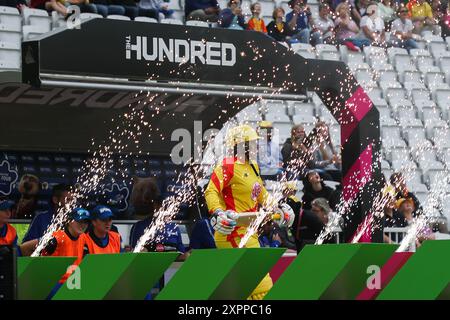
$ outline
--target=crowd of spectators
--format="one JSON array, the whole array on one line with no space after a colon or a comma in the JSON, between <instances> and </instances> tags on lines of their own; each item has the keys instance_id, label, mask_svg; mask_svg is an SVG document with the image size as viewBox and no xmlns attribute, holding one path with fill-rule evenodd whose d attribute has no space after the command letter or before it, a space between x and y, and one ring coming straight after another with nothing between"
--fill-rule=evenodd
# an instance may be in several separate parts
<instances>
[{"instance_id":1,"label":"crowd of spectators","mask_svg":"<svg viewBox=\"0 0 450 320\"><path fill-rule=\"evenodd\" d=\"M417 48L416 40L420 39L426 31L445 37L450 34L450 16L448 0L382 0L378 1L362 0L322 0L319 5L317 17L313 15L306 0L290 0L288 4L291 11L287 12L279 6L274 9L271 22L267 24L261 15L261 3L253 2L248 13L241 6L241 0L229 0L226 8L221 8L216 0L184 0L185 20L197 20L216 23L218 27L231 29L250 30L266 33L278 41L290 44L298 42L315 45L322 43L347 46L351 50L358 51L368 45L401 47L408 49ZM79 6L81 12L97 13L105 17L109 15L124 15L133 19L138 16L152 17L158 20L173 17L174 11L165 0L1 0L0 5L16 7L20 10L24 7L35 8L58 12L63 17L70 15L68 6L73 5Z\"/></svg>"},{"instance_id":2,"label":"crowd of spectators","mask_svg":"<svg viewBox=\"0 0 450 320\"><path fill-rule=\"evenodd\" d=\"M250 10L250 16L242 10L240 0L229 0L226 8L219 8L216 0L186 0L186 18L218 23L218 27L233 29L246 29L266 33L275 39L289 44L298 42L315 45L324 43L345 45L351 50L357 51L368 45L401 47L408 49L417 48L416 40L421 38L425 31L430 31L437 35L448 36L450 28L450 17L448 5L448 1L444 0L416 0L404 1L384 0L380 1L358 0L343 1L337 0L327 0L320 2L318 15L314 17L306 0L292 0L288 3L291 10L287 12L279 6L274 9L271 22L267 26L261 16L261 5L257 2L252 4Z\"/></svg>"},{"instance_id":3,"label":"crowd of spectators","mask_svg":"<svg viewBox=\"0 0 450 320\"><path fill-rule=\"evenodd\" d=\"M120 15L127 16L132 20L139 16L154 18L158 20L162 18L171 18L174 12L164 0L27 0L0 0L0 6L4 6L17 7L20 12L25 7L44 10L50 12L55 11L61 16L67 19L71 12L68 6L78 6L81 13L90 13L99 14L104 17L111 15Z\"/></svg>"}]
</instances>

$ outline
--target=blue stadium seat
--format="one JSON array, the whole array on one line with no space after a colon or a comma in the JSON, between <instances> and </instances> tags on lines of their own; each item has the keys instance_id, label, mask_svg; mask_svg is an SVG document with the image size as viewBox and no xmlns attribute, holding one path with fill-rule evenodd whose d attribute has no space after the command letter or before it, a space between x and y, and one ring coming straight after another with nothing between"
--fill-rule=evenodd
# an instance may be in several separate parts
<instances>
[{"instance_id":1,"label":"blue stadium seat","mask_svg":"<svg viewBox=\"0 0 450 320\"><path fill-rule=\"evenodd\" d=\"M38 162L47 164L51 163L51 158L48 156L44 155L40 155L36 157Z\"/></svg>"},{"instance_id":2,"label":"blue stadium seat","mask_svg":"<svg viewBox=\"0 0 450 320\"><path fill-rule=\"evenodd\" d=\"M149 172L147 170L143 169L136 169L138 170L134 170L134 174L139 177L147 177L149 176Z\"/></svg>"},{"instance_id":3,"label":"blue stadium seat","mask_svg":"<svg viewBox=\"0 0 450 320\"><path fill-rule=\"evenodd\" d=\"M67 164L68 162L68 161L67 157L61 156L62 155L58 155L54 156L54 162L57 164Z\"/></svg>"},{"instance_id":4,"label":"blue stadium seat","mask_svg":"<svg viewBox=\"0 0 450 320\"><path fill-rule=\"evenodd\" d=\"M160 167L161 165L161 161L159 160L154 159L150 159L148 162L148 164L152 167Z\"/></svg>"},{"instance_id":5,"label":"blue stadium seat","mask_svg":"<svg viewBox=\"0 0 450 320\"><path fill-rule=\"evenodd\" d=\"M20 158L23 163L33 163L35 160L35 158L31 155L21 155Z\"/></svg>"},{"instance_id":6,"label":"blue stadium seat","mask_svg":"<svg viewBox=\"0 0 450 320\"><path fill-rule=\"evenodd\" d=\"M65 175L69 174L70 171L69 170L67 167L57 167L56 166L55 171L57 174L61 174Z\"/></svg>"},{"instance_id":7,"label":"blue stadium seat","mask_svg":"<svg viewBox=\"0 0 450 320\"><path fill-rule=\"evenodd\" d=\"M22 167L22 169L23 173L34 174L36 174L38 171L36 167L34 165L30 164L27 164Z\"/></svg>"},{"instance_id":8,"label":"blue stadium seat","mask_svg":"<svg viewBox=\"0 0 450 320\"><path fill-rule=\"evenodd\" d=\"M39 172L40 174L49 175L53 174L53 168L49 166L40 166L39 168Z\"/></svg>"},{"instance_id":9,"label":"blue stadium seat","mask_svg":"<svg viewBox=\"0 0 450 320\"><path fill-rule=\"evenodd\" d=\"M74 156L70 157L70 162L74 165L82 165L84 161L84 158L79 156Z\"/></svg>"}]
</instances>

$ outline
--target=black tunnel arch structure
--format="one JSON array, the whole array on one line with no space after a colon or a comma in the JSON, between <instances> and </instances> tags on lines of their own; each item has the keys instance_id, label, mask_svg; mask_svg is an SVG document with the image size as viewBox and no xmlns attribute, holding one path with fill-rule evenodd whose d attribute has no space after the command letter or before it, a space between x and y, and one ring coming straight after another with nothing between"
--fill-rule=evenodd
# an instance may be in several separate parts
<instances>
[{"instance_id":1,"label":"black tunnel arch structure","mask_svg":"<svg viewBox=\"0 0 450 320\"><path fill-rule=\"evenodd\" d=\"M177 128L185 128L193 133L193 122L197 120L204 124L203 131L211 127L221 128L228 119L251 103L261 98L297 100L309 89L316 92L341 126L343 197L351 206L346 217L345 240L351 241L359 225L370 217L374 196L382 189L382 175L379 161L380 147L379 113L367 95L343 62L327 61L305 59L267 36L257 32L121 21L104 19L93 19L82 24L80 29L56 31L48 36L23 43L23 81L29 90L62 90L59 94L90 90L92 95L108 92L120 93L126 96L127 92L138 92L129 99L130 103L142 103L142 108L147 108L145 100L148 91L157 94L151 105L161 104L167 106L158 110L149 110L149 120L162 131L171 132ZM70 141L54 134L42 148L50 150L64 144L68 149L83 150L91 131L81 135L77 141ZM152 154L168 156L173 145L170 141L155 141L144 148ZM97 109L91 116L99 122L118 110L113 106L102 114ZM373 230L365 241L381 241L381 231ZM8 137L1 133L0 144L4 145ZM25 148L26 142L16 137L17 144ZM90 122L92 118L85 115L81 121ZM33 134L40 135L37 128Z\"/></svg>"}]
</instances>

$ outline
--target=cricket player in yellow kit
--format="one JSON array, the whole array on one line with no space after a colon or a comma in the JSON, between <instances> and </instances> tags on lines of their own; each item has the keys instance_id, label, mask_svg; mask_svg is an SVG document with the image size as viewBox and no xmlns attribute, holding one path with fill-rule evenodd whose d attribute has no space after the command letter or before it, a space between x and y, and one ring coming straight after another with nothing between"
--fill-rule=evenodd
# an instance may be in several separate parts
<instances>
[{"instance_id":1,"label":"cricket player in yellow kit","mask_svg":"<svg viewBox=\"0 0 450 320\"><path fill-rule=\"evenodd\" d=\"M205 196L209 211L212 215L211 224L215 230L214 238L217 248L238 248L241 238L247 233L247 227L238 225L237 221L240 213L256 212L265 204L269 197L259 173L259 168L252 154L256 156L256 142L259 138L255 130L247 125L240 125L229 130L226 143L229 148L233 149L233 156L225 158L214 170L209 183L205 192ZM248 299L261 300L273 285L270 275L266 275ZM287 204L282 204L275 212L279 218L278 223L286 225L292 224L294 217L292 209ZM253 234L244 246L247 248L256 248L260 247L257 234Z\"/></svg>"}]
</instances>

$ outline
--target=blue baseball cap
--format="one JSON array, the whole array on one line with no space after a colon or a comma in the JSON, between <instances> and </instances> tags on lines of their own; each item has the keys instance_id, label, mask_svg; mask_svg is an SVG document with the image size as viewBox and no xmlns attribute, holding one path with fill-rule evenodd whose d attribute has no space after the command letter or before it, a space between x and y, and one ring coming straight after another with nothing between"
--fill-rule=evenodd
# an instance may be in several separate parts
<instances>
[{"instance_id":1,"label":"blue baseball cap","mask_svg":"<svg viewBox=\"0 0 450 320\"><path fill-rule=\"evenodd\" d=\"M70 215L72 219L78 222L84 220L90 220L91 216L88 210L87 210L83 208L75 208L71 213Z\"/></svg>"},{"instance_id":2,"label":"blue baseball cap","mask_svg":"<svg viewBox=\"0 0 450 320\"><path fill-rule=\"evenodd\" d=\"M107 207L102 205L98 205L92 210L92 214L91 218L94 219L100 219L102 220L107 219L111 217L113 217L113 213L111 209Z\"/></svg>"},{"instance_id":3,"label":"blue baseball cap","mask_svg":"<svg viewBox=\"0 0 450 320\"><path fill-rule=\"evenodd\" d=\"M0 211L4 211L12 209L15 205L16 204L12 201L8 200L0 200Z\"/></svg>"}]
</instances>

